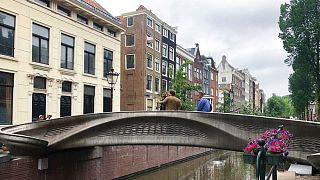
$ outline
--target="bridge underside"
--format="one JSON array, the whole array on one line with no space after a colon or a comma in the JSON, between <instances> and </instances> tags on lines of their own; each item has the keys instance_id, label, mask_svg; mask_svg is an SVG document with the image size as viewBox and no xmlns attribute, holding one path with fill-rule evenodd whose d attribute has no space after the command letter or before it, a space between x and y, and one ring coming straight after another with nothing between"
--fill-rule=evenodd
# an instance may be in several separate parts
<instances>
[{"instance_id":1,"label":"bridge underside","mask_svg":"<svg viewBox=\"0 0 320 180\"><path fill-rule=\"evenodd\" d=\"M238 151L242 151L249 139L258 137L260 133L268 129L282 125L294 135L292 142L289 148L289 157L305 163L308 162L316 166L317 160L319 156L311 156L319 152L320 146L320 124L316 123L283 119L241 115L235 114L209 113L174 111L158 111L156 112L125 112L94 114L75 116L37 122L13 126L3 127L0 130L0 141L8 145L11 153L18 155L42 155L58 151L69 149L97 146L118 145L137 145L141 144L148 145L156 144L171 145L179 145L205 147Z\"/></svg>"}]
</instances>

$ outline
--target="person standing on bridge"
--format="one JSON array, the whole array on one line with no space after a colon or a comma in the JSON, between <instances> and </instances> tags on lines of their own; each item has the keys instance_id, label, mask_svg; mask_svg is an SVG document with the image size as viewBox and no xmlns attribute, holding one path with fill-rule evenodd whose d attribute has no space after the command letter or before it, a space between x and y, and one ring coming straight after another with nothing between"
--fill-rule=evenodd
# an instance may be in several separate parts
<instances>
[{"instance_id":1,"label":"person standing on bridge","mask_svg":"<svg viewBox=\"0 0 320 180\"><path fill-rule=\"evenodd\" d=\"M179 98L175 97L175 91L171 89L170 91L169 89L168 95L163 101L159 101L160 104L164 104L165 106L165 110L180 110L182 105L181 100Z\"/></svg>"},{"instance_id":2,"label":"person standing on bridge","mask_svg":"<svg viewBox=\"0 0 320 180\"><path fill-rule=\"evenodd\" d=\"M203 92L198 92L198 96L200 100L199 99L198 105L196 109L196 111L209 112L213 111L212 110L212 106L209 100L205 98L202 97L204 96Z\"/></svg>"}]
</instances>

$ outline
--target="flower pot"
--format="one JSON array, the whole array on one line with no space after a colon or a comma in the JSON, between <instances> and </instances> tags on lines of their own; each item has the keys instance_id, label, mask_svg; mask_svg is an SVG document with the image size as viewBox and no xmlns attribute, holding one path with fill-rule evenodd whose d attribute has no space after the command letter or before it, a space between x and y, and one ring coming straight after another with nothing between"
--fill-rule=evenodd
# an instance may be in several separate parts
<instances>
[{"instance_id":1,"label":"flower pot","mask_svg":"<svg viewBox=\"0 0 320 180\"><path fill-rule=\"evenodd\" d=\"M268 154L267 155L267 161L269 165L278 165L280 163L281 157L280 153L270 154L272 153Z\"/></svg>"},{"instance_id":2,"label":"flower pot","mask_svg":"<svg viewBox=\"0 0 320 180\"><path fill-rule=\"evenodd\" d=\"M256 155L255 154L251 154L247 152L244 152L243 157L243 159L244 163L249 164L255 164L256 162Z\"/></svg>"}]
</instances>

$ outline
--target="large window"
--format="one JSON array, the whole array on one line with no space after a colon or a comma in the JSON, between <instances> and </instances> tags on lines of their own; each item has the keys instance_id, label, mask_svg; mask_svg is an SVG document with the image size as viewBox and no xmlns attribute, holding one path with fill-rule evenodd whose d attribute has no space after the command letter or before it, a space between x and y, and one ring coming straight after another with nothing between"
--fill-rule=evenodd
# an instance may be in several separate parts
<instances>
[{"instance_id":1,"label":"large window","mask_svg":"<svg viewBox=\"0 0 320 180\"><path fill-rule=\"evenodd\" d=\"M156 23L155 26L155 30L161 34L161 29L160 25Z\"/></svg>"},{"instance_id":2,"label":"large window","mask_svg":"<svg viewBox=\"0 0 320 180\"><path fill-rule=\"evenodd\" d=\"M168 55L168 45L164 43L163 44L162 55L163 57L167 57Z\"/></svg>"},{"instance_id":3,"label":"large window","mask_svg":"<svg viewBox=\"0 0 320 180\"><path fill-rule=\"evenodd\" d=\"M57 8L59 13L66 16L70 17L71 15L71 11L67 9L66 8L59 5L58 6Z\"/></svg>"},{"instance_id":4,"label":"large window","mask_svg":"<svg viewBox=\"0 0 320 180\"><path fill-rule=\"evenodd\" d=\"M15 16L10 15L6 13L0 11L0 50L0 54L14 57L14 41L15 23Z\"/></svg>"},{"instance_id":5,"label":"large window","mask_svg":"<svg viewBox=\"0 0 320 180\"><path fill-rule=\"evenodd\" d=\"M126 44L127 48L129 46L134 46L134 34L127 34L126 37L125 41L126 39Z\"/></svg>"},{"instance_id":6,"label":"large window","mask_svg":"<svg viewBox=\"0 0 320 180\"><path fill-rule=\"evenodd\" d=\"M104 75L102 76L106 77L106 74L111 71L111 70L113 67L113 52L109 50L106 50L105 48L104 53Z\"/></svg>"},{"instance_id":7,"label":"large window","mask_svg":"<svg viewBox=\"0 0 320 180\"><path fill-rule=\"evenodd\" d=\"M133 17L127 17L127 27L129 27L133 26Z\"/></svg>"},{"instance_id":8,"label":"large window","mask_svg":"<svg viewBox=\"0 0 320 180\"><path fill-rule=\"evenodd\" d=\"M148 68L152 69L153 67L153 58L151 54L147 53L146 57L147 55L146 61L147 65L147 69Z\"/></svg>"},{"instance_id":9,"label":"large window","mask_svg":"<svg viewBox=\"0 0 320 180\"><path fill-rule=\"evenodd\" d=\"M62 84L62 92L63 94L60 99L60 117L71 116L72 98L71 99L72 86L72 82L66 81L65 80Z\"/></svg>"},{"instance_id":10,"label":"large window","mask_svg":"<svg viewBox=\"0 0 320 180\"><path fill-rule=\"evenodd\" d=\"M160 72L160 59L157 57L156 56L155 63L155 70L158 72Z\"/></svg>"},{"instance_id":11,"label":"large window","mask_svg":"<svg viewBox=\"0 0 320 180\"><path fill-rule=\"evenodd\" d=\"M160 52L160 41L159 40L155 40L155 50L159 52Z\"/></svg>"},{"instance_id":12,"label":"large window","mask_svg":"<svg viewBox=\"0 0 320 180\"><path fill-rule=\"evenodd\" d=\"M84 71L85 73L94 75L95 73L95 45L93 45L89 43L85 42L84 57Z\"/></svg>"},{"instance_id":13,"label":"large window","mask_svg":"<svg viewBox=\"0 0 320 180\"><path fill-rule=\"evenodd\" d=\"M9 73L0 72L0 125L7 125L12 124L12 112L13 96L14 76L13 74Z\"/></svg>"},{"instance_id":14,"label":"large window","mask_svg":"<svg viewBox=\"0 0 320 180\"><path fill-rule=\"evenodd\" d=\"M192 67L193 69L192 64L188 64L188 77L189 81L192 81Z\"/></svg>"},{"instance_id":15,"label":"large window","mask_svg":"<svg viewBox=\"0 0 320 180\"><path fill-rule=\"evenodd\" d=\"M174 50L171 46L169 49L169 59L171 60L175 60L173 59L174 57Z\"/></svg>"},{"instance_id":16,"label":"large window","mask_svg":"<svg viewBox=\"0 0 320 180\"><path fill-rule=\"evenodd\" d=\"M34 88L37 89L46 89L46 81L47 79L43 77L35 77L34 80Z\"/></svg>"},{"instance_id":17,"label":"large window","mask_svg":"<svg viewBox=\"0 0 320 180\"><path fill-rule=\"evenodd\" d=\"M95 91L95 87L93 86L84 85L84 102L83 106L84 108L83 113L86 114L90 113L94 113L94 103Z\"/></svg>"},{"instance_id":18,"label":"large window","mask_svg":"<svg viewBox=\"0 0 320 180\"><path fill-rule=\"evenodd\" d=\"M174 42L175 40L175 34L171 33L170 34L170 40Z\"/></svg>"},{"instance_id":19,"label":"large window","mask_svg":"<svg viewBox=\"0 0 320 180\"><path fill-rule=\"evenodd\" d=\"M160 89L160 80L157 76L155 79L155 92L159 92L160 91L159 87Z\"/></svg>"},{"instance_id":20,"label":"large window","mask_svg":"<svg viewBox=\"0 0 320 180\"><path fill-rule=\"evenodd\" d=\"M88 19L78 14L77 17L77 21L81 22L79 23L87 24L88 26Z\"/></svg>"},{"instance_id":21,"label":"large window","mask_svg":"<svg viewBox=\"0 0 320 180\"><path fill-rule=\"evenodd\" d=\"M69 69L73 70L74 68L74 38L70 36L63 34L61 34L61 68Z\"/></svg>"},{"instance_id":22,"label":"large window","mask_svg":"<svg viewBox=\"0 0 320 180\"><path fill-rule=\"evenodd\" d=\"M146 90L152 91L152 79L153 79L152 75L149 75L148 73L147 77Z\"/></svg>"},{"instance_id":23,"label":"large window","mask_svg":"<svg viewBox=\"0 0 320 180\"><path fill-rule=\"evenodd\" d=\"M162 75L167 76L167 69L168 65L166 61L162 61Z\"/></svg>"},{"instance_id":24,"label":"large window","mask_svg":"<svg viewBox=\"0 0 320 180\"><path fill-rule=\"evenodd\" d=\"M153 20L151 18L147 18L147 25L152 28L153 28Z\"/></svg>"},{"instance_id":25,"label":"large window","mask_svg":"<svg viewBox=\"0 0 320 180\"><path fill-rule=\"evenodd\" d=\"M112 112L112 103L111 94L112 92L111 91L113 90L104 88L103 91L103 112Z\"/></svg>"},{"instance_id":26,"label":"large window","mask_svg":"<svg viewBox=\"0 0 320 180\"><path fill-rule=\"evenodd\" d=\"M171 78L173 78L174 74L174 65L171 63L169 63L168 73L168 77Z\"/></svg>"},{"instance_id":27,"label":"large window","mask_svg":"<svg viewBox=\"0 0 320 180\"><path fill-rule=\"evenodd\" d=\"M103 26L99 24L94 22L93 24L93 28L99 30L99 31L103 31Z\"/></svg>"},{"instance_id":28,"label":"large window","mask_svg":"<svg viewBox=\"0 0 320 180\"><path fill-rule=\"evenodd\" d=\"M46 115L46 94L44 93L33 93L32 98L32 121L34 121L38 120L40 115ZM36 91L41 90L46 90L46 81L47 79L43 77L35 77L33 81L34 81L34 88Z\"/></svg>"},{"instance_id":29,"label":"large window","mask_svg":"<svg viewBox=\"0 0 320 180\"><path fill-rule=\"evenodd\" d=\"M33 23L33 27L32 46L32 61L35 62L44 64L48 64L49 56L49 29L43 26Z\"/></svg>"},{"instance_id":30,"label":"large window","mask_svg":"<svg viewBox=\"0 0 320 180\"><path fill-rule=\"evenodd\" d=\"M167 37L168 39L168 30L165 28L163 28L163 36Z\"/></svg>"},{"instance_id":31,"label":"large window","mask_svg":"<svg viewBox=\"0 0 320 180\"><path fill-rule=\"evenodd\" d=\"M167 81L163 79L161 85L162 86L161 89L163 91L167 91Z\"/></svg>"},{"instance_id":32,"label":"large window","mask_svg":"<svg viewBox=\"0 0 320 180\"><path fill-rule=\"evenodd\" d=\"M133 54L129 54L127 55L126 56L126 69L134 69L135 67L135 56Z\"/></svg>"}]
</instances>

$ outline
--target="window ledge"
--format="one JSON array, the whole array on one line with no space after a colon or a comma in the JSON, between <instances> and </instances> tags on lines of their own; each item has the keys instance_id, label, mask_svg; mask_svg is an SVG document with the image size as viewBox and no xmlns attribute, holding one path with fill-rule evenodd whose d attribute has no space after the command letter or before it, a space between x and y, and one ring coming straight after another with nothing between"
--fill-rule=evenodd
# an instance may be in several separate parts
<instances>
[{"instance_id":1,"label":"window ledge","mask_svg":"<svg viewBox=\"0 0 320 180\"><path fill-rule=\"evenodd\" d=\"M49 65L43 64L32 62L28 63L35 69L43 70L48 71L52 69Z\"/></svg>"},{"instance_id":2,"label":"window ledge","mask_svg":"<svg viewBox=\"0 0 320 180\"><path fill-rule=\"evenodd\" d=\"M153 71L153 68L147 67L146 68L148 69L152 71Z\"/></svg>"},{"instance_id":3,"label":"window ledge","mask_svg":"<svg viewBox=\"0 0 320 180\"><path fill-rule=\"evenodd\" d=\"M97 76L95 75L84 73L83 72L83 76L92 77L93 78L97 78Z\"/></svg>"},{"instance_id":4,"label":"window ledge","mask_svg":"<svg viewBox=\"0 0 320 180\"><path fill-rule=\"evenodd\" d=\"M18 63L18 60L14 57L4 55L0 55L0 59L1 58L13 61L17 61Z\"/></svg>"},{"instance_id":5,"label":"window ledge","mask_svg":"<svg viewBox=\"0 0 320 180\"><path fill-rule=\"evenodd\" d=\"M72 75L78 74L73 70L66 69L60 68L59 69L60 73L64 75L69 75L74 76Z\"/></svg>"}]
</instances>

